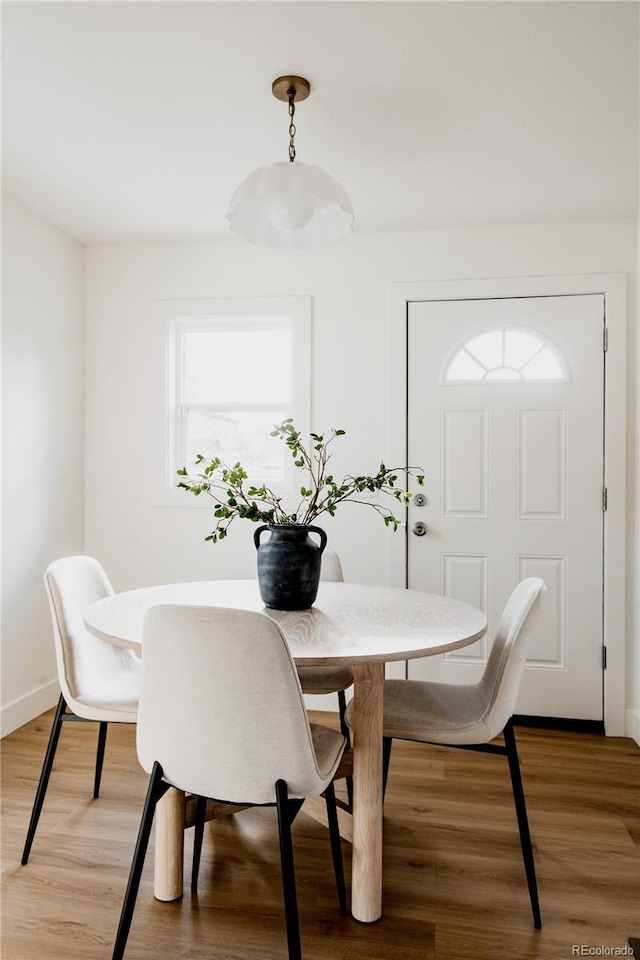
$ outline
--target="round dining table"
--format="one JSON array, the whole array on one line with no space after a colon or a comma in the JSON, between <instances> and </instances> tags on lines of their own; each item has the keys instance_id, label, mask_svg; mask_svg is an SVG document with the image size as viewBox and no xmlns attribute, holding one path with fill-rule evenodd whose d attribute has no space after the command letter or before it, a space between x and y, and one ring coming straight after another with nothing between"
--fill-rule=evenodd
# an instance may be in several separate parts
<instances>
[{"instance_id":1,"label":"round dining table","mask_svg":"<svg viewBox=\"0 0 640 960\"><path fill-rule=\"evenodd\" d=\"M158 604L221 606L261 612L279 623L297 666L350 664L354 666L354 700L352 717L353 809L341 815L341 832L352 841L352 915L361 922L374 922L382 916L382 763L383 691L385 663L445 653L472 643L486 634L486 615L474 606L439 595L400 588L321 581L315 605L304 611L283 611L264 608L256 580L219 580L154 586L111 595L92 604L85 613L85 626L94 635L110 643L142 653L144 614ZM161 900L176 900L183 892L183 832L187 823L184 793L171 788L157 807L154 896Z\"/></svg>"}]
</instances>

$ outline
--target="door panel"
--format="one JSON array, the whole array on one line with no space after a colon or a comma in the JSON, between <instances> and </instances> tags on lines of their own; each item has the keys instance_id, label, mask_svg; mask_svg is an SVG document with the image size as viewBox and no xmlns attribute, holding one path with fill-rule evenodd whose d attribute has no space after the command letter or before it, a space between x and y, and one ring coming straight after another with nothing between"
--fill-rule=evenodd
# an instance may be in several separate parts
<instances>
[{"instance_id":1,"label":"door panel","mask_svg":"<svg viewBox=\"0 0 640 960\"><path fill-rule=\"evenodd\" d=\"M408 461L426 470L426 505L412 505L409 512L408 586L441 592L481 607L488 614L490 638L514 584L525 576L541 576L547 586L542 615L532 640L517 710L523 714L602 720L603 436L604 368L603 340L604 306L601 295L414 302L408 305ZM487 658L490 639L446 656L408 662L408 676L467 683L479 680ZM428 533L420 537L411 534L414 523L426 522Z\"/></svg>"}]
</instances>

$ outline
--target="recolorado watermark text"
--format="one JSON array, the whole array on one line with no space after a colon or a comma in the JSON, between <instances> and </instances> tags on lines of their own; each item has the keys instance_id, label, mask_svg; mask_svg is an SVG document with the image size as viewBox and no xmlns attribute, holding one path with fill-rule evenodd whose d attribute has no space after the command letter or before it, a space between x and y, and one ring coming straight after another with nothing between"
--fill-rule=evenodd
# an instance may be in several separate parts
<instances>
[{"instance_id":1,"label":"recolorado watermark text","mask_svg":"<svg viewBox=\"0 0 640 960\"><path fill-rule=\"evenodd\" d=\"M631 946L614 947L604 946L591 946L584 944L573 944L571 950L571 956L594 957L633 957L634 953Z\"/></svg>"}]
</instances>

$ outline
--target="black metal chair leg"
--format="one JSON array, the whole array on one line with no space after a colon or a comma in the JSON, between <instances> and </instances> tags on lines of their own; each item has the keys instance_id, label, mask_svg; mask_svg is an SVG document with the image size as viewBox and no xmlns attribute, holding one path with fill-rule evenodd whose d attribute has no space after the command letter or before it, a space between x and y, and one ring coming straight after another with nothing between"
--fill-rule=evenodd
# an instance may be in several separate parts
<instances>
[{"instance_id":1,"label":"black metal chair leg","mask_svg":"<svg viewBox=\"0 0 640 960\"><path fill-rule=\"evenodd\" d=\"M116 960L122 960L126 946L134 911L156 806L159 800L169 788L168 784L162 782L163 771L159 763L155 762L150 777L137 840L131 867L112 958Z\"/></svg>"},{"instance_id":2,"label":"black metal chair leg","mask_svg":"<svg viewBox=\"0 0 640 960\"><path fill-rule=\"evenodd\" d=\"M324 792L326 803L334 871L340 909L340 913L345 916L349 914L347 902L341 842L336 805L334 786L331 782Z\"/></svg>"},{"instance_id":3,"label":"black metal chair leg","mask_svg":"<svg viewBox=\"0 0 640 960\"><path fill-rule=\"evenodd\" d=\"M347 741L347 749L349 749L351 744L350 737L350 730L346 720L346 698L345 691L338 691L340 724L340 728L343 735ZM348 776L344 779L346 780L347 794L349 807L353 808L353 780L352 776Z\"/></svg>"},{"instance_id":4,"label":"black metal chair leg","mask_svg":"<svg viewBox=\"0 0 640 960\"><path fill-rule=\"evenodd\" d=\"M527 813L513 724L510 720L504 729L504 737L511 779L523 858L535 928L540 929L542 924L538 896L534 859Z\"/></svg>"},{"instance_id":5,"label":"black metal chair leg","mask_svg":"<svg viewBox=\"0 0 640 960\"><path fill-rule=\"evenodd\" d=\"M199 872L204 832L207 802L207 797L198 796L196 806L192 865L191 884L191 891L195 894L197 890Z\"/></svg>"},{"instance_id":6,"label":"black metal chair leg","mask_svg":"<svg viewBox=\"0 0 640 960\"><path fill-rule=\"evenodd\" d=\"M352 776L347 776L345 779L346 783L347 793L347 799L348 805L351 811L353 810L353 780Z\"/></svg>"},{"instance_id":7,"label":"black metal chair leg","mask_svg":"<svg viewBox=\"0 0 640 960\"><path fill-rule=\"evenodd\" d=\"M34 802L21 861L22 865L27 864L42 808L62 726L62 718L66 709L66 701L61 693L58 703L52 727Z\"/></svg>"},{"instance_id":8,"label":"black metal chair leg","mask_svg":"<svg viewBox=\"0 0 640 960\"><path fill-rule=\"evenodd\" d=\"M388 777L393 739L389 737L383 737L383 770L382 793L383 804L386 791Z\"/></svg>"},{"instance_id":9,"label":"black metal chair leg","mask_svg":"<svg viewBox=\"0 0 640 960\"><path fill-rule=\"evenodd\" d=\"M97 799L99 795L103 763L108 727L108 721L101 721L99 724L99 731L96 758L93 798Z\"/></svg>"},{"instance_id":10,"label":"black metal chair leg","mask_svg":"<svg viewBox=\"0 0 640 960\"><path fill-rule=\"evenodd\" d=\"M347 747L350 747L350 732L349 727L346 721L346 698L345 691L343 690L338 691L339 712L340 720L340 728L343 735L347 740Z\"/></svg>"},{"instance_id":11,"label":"black metal chair leg","mask_svg":"<svg viewBox=\"0 0 640 960\"><path fill-rule=\"evenodd\" d=\"M289 960L301 960L301 949L293 854L291 835L291 820L289 806L287 785L285 781L279 779L276 783L276 794L280 847L283 889Z\"/></svg>"}]
</instances>

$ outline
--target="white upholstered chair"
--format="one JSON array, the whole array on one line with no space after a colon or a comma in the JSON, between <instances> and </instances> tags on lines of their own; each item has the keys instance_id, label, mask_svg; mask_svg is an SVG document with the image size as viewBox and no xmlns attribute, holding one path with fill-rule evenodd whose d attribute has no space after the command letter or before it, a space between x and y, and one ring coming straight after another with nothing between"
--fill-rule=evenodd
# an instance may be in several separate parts
<instances>
[{"instance_id":1,"label":"white upholstered chair","mask_svg":"<svg viewBox=\"0 0 640 960\"><path fill-rule=\"evenodd\" d=\"M277 806L286 924L290 960L299 960L301 953L290 826L305 799L325 793L333 857L341 910L347 913L333 781L347 741L339 731L308 722L300 682L286 641L278 625L264 614L233 609L161 604L147 612L144 623L142 682L137 732L138 758L150 777L148 789L112 959L121 960L125 951L156 804L171 785L195 796L241 805L273 805ZM193 861L197 871L199 850Z\"/></svg>"},{"instance_id":2,"label":"white upholstered chair","mask_svg":"<svg viewBox=\"0 0 640 960\"><path fill-rule=\"evenodd\" d=\"M107 732L109 722L136 722L140 679L140 662L133 652L119 649L89 634L84 626L83 617L88 605L114 593L111 585L101 565L93 558L86 556L73 556L53 562L46 571L45 584L51 614L59 683L61 692L37 789L21 863L27 863L43 804L62 726L64 721L94 721L99 723L99 728L93 796L98 798Z\"/></svg>"},{"instance_id":3,"label":"white upholstered chair","mask_svg":"<svg viewBox=\"0 0 640 960\"><path fill-rule=\"evenodd\" d=\"M298 666L298 672L303 692L307 694L316 694L320 695L337 693L338 697L341 729L345 737L349 740L349 729L345 719L346 702L345 691L353 684L354 678L353 666L345 665L333 666ZM339 557L335 552L325 550L322 557L321 580L332 582L343 582L344 578Z\"/></svg>"},{"instance_id":4,"label":"white upholstered chair","mask_svg":"<svg viewBox=\"0 0 640 960\"><path fill-rule=\"evenodd\" d=\"M539 611L544 584L541 579L534 577L521 581L512 592L501 618L484 673L478 684L464 685L404 680L386 680L384 687L384 780L386 785L392 741L399 739L465 748L490 753L506 755L511 778L523 857L535 928L541 928L541 922L534 859L512 718L524 669L528 642ZM504 745L489 742L502 733L504 737Z\"/></svg>"}]
</instances>

